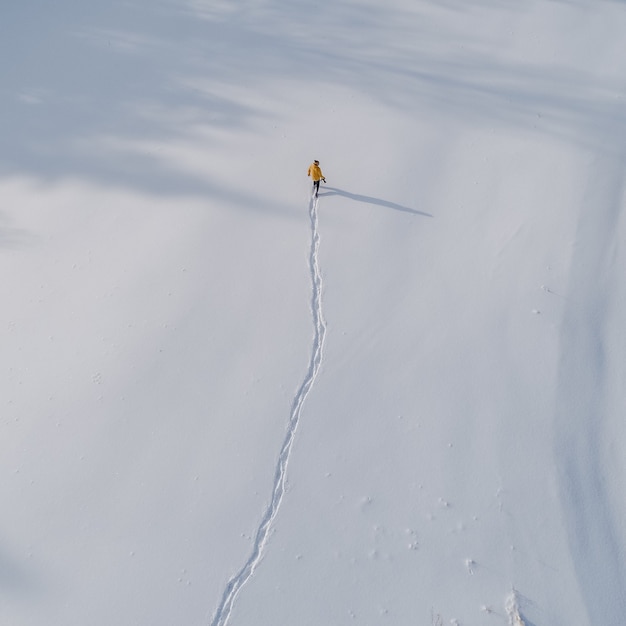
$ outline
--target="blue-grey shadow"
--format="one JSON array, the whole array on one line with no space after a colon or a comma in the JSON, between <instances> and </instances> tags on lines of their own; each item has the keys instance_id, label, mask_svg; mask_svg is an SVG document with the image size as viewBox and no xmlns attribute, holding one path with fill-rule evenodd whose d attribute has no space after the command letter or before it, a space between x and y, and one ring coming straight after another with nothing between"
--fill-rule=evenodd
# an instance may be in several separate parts
<instances>
[{"instance_id":1,"label":"blue-grey shadow","mask_svg":"<svg viewBox=\"0 0 626 626\"><path fill-rule=\"evenodd\" d=\"M0 248L9 249L15 249L29 246L33 239L32 236L25 231L17 229L0 228Z\"/></svg>"},{"instance_id":2,"label":"blue-grey shadow","mask_svg":"<svg viewBox=\"0 0 626 626\"><path fill-rule=\"evenodd\" d=\"M384 200L368 196L358 194L354 194L334 187L324 187L325 191L320 191L319 196L326 197L336 195L342 196L356 201L376 205L411 214L427 217L433 217L433 215L429 213L421 211L391 202Z\"/></svg>"},{"instance_id":3,"label":"blue-grey shadow","mask_svg":"<svg viewBox=\"0 0 626 626\"><path fill-rule=\"evenodd\" d=\"M307 3L265 0L265 18L253 17L236 3L184 3L143 1L81 4L71 0L60 0L38 11L34 21L31 3L5 3L0 30L6 54L0 56L0 72L3 80L0 95L0 179L27 176L49 184L73 178L138 190L155 195L224 198L247 207L259 207L259 198L239 197L238 188L159 156L159 147L192 140L200 128L235 133L280 124L280 116L247 96L259 80L283 83L306 73L323 97L328 85L337 85L365 95L393 111L460 119L490 133L501 127L551 135L626 161L622 139L626 126L620 78L597 77L561 66L507 61L493 54L491 44L469 30L460 41L446 14L415 14L396 37L385 38L385 53L371 60L370 45L406 16L383 5L362 12L356 4L322 0L313 16ZM469 4L461 0L440 0L447 11L470 12ZM425 213L344 193L345 197L415 214ZM478 4L509 5L515 17L517 2L484 0ZM321 29L332 33L326 46L320 46L316 33ZM222 89L223 84L240 84L242 93ZM457 46L465 50L461 56L451 53ZM311 24L310 32L300 29L305 21ZM419 48L406 44L418 38Z\"/></svg>"},{"instance_id":4,"label":"blue-grey shadow","mask_svg":"<svg viewBox=\"0 0 626 626\"><path fill-rule=\"evenodd\" d=\"M527 618L525 614L525 609L530 606L534 604L529 598L524 595L517 593L517 598L520 605L519 608L519 612L525 626L537 626Z\"/></svg>"},{"instance_id":5,"label":"blue-grey shadow","mask_svg":"<svg viewBox=\"0 0 626 626\"><path fill-rule=\"evenodd\" d=\"M42 588L42 582L34 572L24 567L24 564L0 548L0 595L23 595L25 594L36 595L40 593Z\"/></svg>"},{"instance_id":6,"label":"blue-grey shadow","mask_svg":"<svg viewBox=\"0 0 626 626\"><path fill-rule=\"evenodd\" d=\"M520 613L520 617L522 618L524 626L536 626L536 624L530 621L529 620L521 610Z\"/></svg>"},{"instance_id":7,"label":"blue-grey shadow","mask_svg":"<svg viewBox=\"0 0 626 626\"><path fill-rule=\"evenodd\" d=\"M0 212L0 249L16 249L26 247L32 244L34 240L34 236L26 230L12 227L8 224L8 219L5 217L4 212Z\"/></svg>"}]
</instances>

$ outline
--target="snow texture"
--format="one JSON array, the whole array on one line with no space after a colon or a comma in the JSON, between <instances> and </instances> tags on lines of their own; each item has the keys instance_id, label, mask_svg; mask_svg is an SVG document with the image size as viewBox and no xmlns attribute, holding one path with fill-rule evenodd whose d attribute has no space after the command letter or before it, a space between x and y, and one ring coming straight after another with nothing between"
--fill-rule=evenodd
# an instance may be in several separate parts
<instances>
[{"instance_id":1,"label":"snow texture","mask_svg":"<svg viewBox=\"0 0 626 626\"><path fill-rule=\"evenodd\" d=\"M0 624L25 626L196 625L224 626L369 624L480 626L622 626L626 612L626 337L625 222L626 178L626 3L616 0L387 0L289 0L114 0L105 4L62 0L54 3L9 2L1 14L0 278L3 284L0 438ZM317 158L328 181L313 202L306 171Z\"/></svg>"}]
</instances>

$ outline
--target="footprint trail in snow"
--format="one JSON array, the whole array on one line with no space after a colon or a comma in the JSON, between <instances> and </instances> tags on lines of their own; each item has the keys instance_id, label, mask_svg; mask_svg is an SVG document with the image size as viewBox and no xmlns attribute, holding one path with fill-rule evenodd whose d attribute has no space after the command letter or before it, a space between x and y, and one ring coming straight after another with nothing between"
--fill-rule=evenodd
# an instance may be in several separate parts
<instances>
[{"instance_id":1,"label":"footprint trail in snow","mask_svg":"<svg viewBox=\"0 0 626 626\"><path fill-rule=\"evenodd\" d=\"M309 212L311 228L311 244L309 258L309 265L312 287L311 309L314 327L314 331L311 354L308 370L294 398L291 409L287 431L281 447L274 476L271 498L258 527L251 553L244 565L228 582L211 622L211 626L227 626L237 596L253 574L262 557L273 522L279 510L285 491L287 467L295 435L300 419L302 408L308 394L314 383L320 368L326 328L322 307L322 281L318 256L320 240L318 226L318 199L312 198L309 203Z\"/></svg>"}]
</instances>

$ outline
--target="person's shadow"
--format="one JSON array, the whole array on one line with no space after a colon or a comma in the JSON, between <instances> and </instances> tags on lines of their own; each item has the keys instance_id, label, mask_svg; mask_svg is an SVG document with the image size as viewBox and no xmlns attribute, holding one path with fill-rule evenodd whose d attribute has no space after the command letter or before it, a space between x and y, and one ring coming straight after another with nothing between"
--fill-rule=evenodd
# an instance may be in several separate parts
<instances>
[{"instance_id":1,"label":"person's shadow","mask_svg":"<svg viewBox=\"0 0 626 626\"><path fill-rule=\"evenodd\" d=\"M326 197L336 195L342 196L359 202L363 202L388 208L407 213L429 217L433 217L432 215L426 212L420 211L391 202L376 198L352 193L333 187L324 187L319 191L319 196Z\"/></svg>"}]
</instances>

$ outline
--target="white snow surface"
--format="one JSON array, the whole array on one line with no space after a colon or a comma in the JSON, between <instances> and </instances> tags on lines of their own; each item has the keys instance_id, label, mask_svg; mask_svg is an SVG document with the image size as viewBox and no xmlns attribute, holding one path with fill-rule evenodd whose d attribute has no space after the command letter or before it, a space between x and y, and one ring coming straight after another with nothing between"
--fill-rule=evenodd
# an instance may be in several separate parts
<instances>
[{"instance_id":1,"label":"white snow surface","mask_svg":"<svg viewBox=\"0 0 626 626\"><path fill-rule=\"evenodd\" d=\"M622 626L626 621L626 307L624 202L626 171L626 3L619 0L236 0L113 0L106 2L6 2L1 12L0 272L3 286L0 439L0 624L8 626L265 626L288 625ZM307 166L318 158L327 180L316 203L311 203Z\"/></svg>"}]
</instances>

